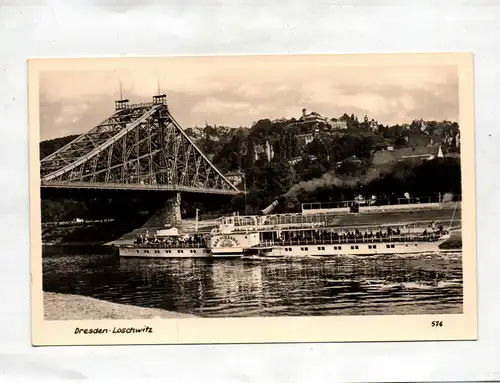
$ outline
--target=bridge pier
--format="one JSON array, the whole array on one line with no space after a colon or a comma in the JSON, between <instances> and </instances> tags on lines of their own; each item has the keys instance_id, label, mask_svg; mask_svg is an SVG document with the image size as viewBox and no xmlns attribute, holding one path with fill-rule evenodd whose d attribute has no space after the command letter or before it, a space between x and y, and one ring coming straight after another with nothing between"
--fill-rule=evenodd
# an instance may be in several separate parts
<instances>
[{"instance_id":1,"label":"bridge pier","mask_svg":"<svg viewBox=\"0 0 500 383\"><path fill-rule=\"evenodd\" d=\"M163 219L164 225L170 225L178 227L182 223L181 212L181 193L177 192L165 202L164 213Z\"/></svg>"},{"instance_id":2,"label":"bridge pier","mask_svg":"<svg viewBox=\"0 0 500 383\"><path fill-rule=\"evenodd\" d=\"M181 193L177 192L168 198L165 202L164 206L155 212L149 219L144 226L147 227L164 227L168 225L181 229L182 220L181 215Z\"/></svg>"}]
</instances>

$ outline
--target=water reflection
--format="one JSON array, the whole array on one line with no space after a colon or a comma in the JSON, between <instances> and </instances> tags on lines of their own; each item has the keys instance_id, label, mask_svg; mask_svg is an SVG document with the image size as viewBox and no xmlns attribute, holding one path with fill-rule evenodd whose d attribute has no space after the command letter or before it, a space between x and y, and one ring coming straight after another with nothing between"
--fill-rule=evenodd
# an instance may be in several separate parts
<instances>
[{"instance_id":1,"label":"water reflection","mask_svg":"<svg viewBox=\"0 0 500 383\"><path fill-rule=\"evenodd\" d=\"M104 255L58 256L44 258L44 290L85 295L118 303L127 303L145 307L161 308L208 317L242 316L398 314L445 313L462 313L462 261L460 253L440 255L433 254L415 257L344 258L289 260L215 260L193 259L166 260L144 259L122 259Z\"/></svg>"}]
</instances>

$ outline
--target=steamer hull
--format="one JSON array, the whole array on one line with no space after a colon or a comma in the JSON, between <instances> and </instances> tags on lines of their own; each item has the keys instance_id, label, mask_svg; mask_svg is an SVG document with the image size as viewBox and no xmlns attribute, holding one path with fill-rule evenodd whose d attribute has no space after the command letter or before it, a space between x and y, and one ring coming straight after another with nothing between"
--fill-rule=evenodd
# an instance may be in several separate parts
<instances>
[{"instance_id":1,"label":"steamer hull","mask_svg":"<svg viewBox=\"0 0 500 383\"><path fill-rule=\"evenodd\" d=\"M119 255L123 257L130 257L153 258L206 258L211 257L210 252L205 248L168 248L170 249L162 248L154 248L135 246L129 247L119 247Z\"/></svg>"},{"instance_id":2,"label":"steamer hull","mask_svg":"<svg viewBox=\"0 0 500 383\"><path fill-rule=\"evenodd\" d=\"M407 241L409 242L385 243L363 243L341 244L328 244L322 243L295 245L273 245L258 247L251 250L248 254L264 257L285 257L289 258L304 257L355 256L401 255L419 254L426 253L434 253L439 252L439 245L444 241L432 242L419 242Z\"/></svg>"}]
</instances>

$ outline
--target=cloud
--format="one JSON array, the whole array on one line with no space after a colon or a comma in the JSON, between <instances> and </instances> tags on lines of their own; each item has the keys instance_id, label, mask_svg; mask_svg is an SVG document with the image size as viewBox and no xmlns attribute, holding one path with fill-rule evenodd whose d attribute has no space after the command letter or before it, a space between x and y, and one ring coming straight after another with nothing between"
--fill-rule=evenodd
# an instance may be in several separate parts
<instances>
[{"instance_id":1,"label":"cloud","mask_svg":"<svg viewBox=\"0 0 500 383\"><path fill-rule=\"evenodd\" d=\"M40 135L42 140L87 132L112 114L114 106L105 96L92 98L88 103L73 103L70 101L50 101L42 92L40 107Z\"/></svg>"},{"instance_id":2,"label":"cloud","mask_svg":"<svg viewBox=\"0 0 500 383\"><path fill-rule=\"evenodd\" d=\"M236 112L242 112L251 108L251 104L246 102L237 102L225 101L217 99L213 97L209 97L193 106L192 111L195 113L213 113Z\"/></svg>"},{"instance_id":3,"label":"cloud","mask_svg":"<svg viewBox=\"0 0 500 383\"><path fill-rule=\"evenodd\" d=\"M285 57L279 58L230 57L152 59L146 63L142 61L110 60L108 64L89 64L42 73L40 78L41 94L40 115L42 139L86 132L112 114L115 100L120 97L120 80L124 96L134 102L147 102L156 93L159 81L161 92L166 92L170 110L183 127L202 125L207 121L213 124L233 126L248 126L260 118L298 117L303 107L329 117L338 117L345 113L354 114L361 118L366 114L384 124L406 123L415 118L458 120L458 73L455 67L439 65L415 66L340 66L329 63L327 58L311 59Z\"/></svg>"}]
</instances>

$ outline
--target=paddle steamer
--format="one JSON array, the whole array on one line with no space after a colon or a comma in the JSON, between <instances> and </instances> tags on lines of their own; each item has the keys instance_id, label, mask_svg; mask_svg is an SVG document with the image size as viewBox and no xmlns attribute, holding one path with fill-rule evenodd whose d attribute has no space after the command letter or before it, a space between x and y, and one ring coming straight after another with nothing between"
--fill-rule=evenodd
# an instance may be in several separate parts
<instances>
[{"instance_id":1,"label":"paddle steamer","mask_svg":"<svg viewBox=\"0 0 500 383\"><path fill-rule=\"evenodd\" d=\"M121 246L119 252L121 256L171 258L254 257L296 257L350 255L357 256L368 256L392 254L410 254L438 252L440 244L450 238L450 232L437 222L428 222L371 226L335 227L335 214L309 214L295 213L284 214L222 217L215 220L216 226L208 234L190 233L179 234L177 229L160 230L152 235L147 234L139 237L134 245Z\"/></svg>"}]
</instances>

